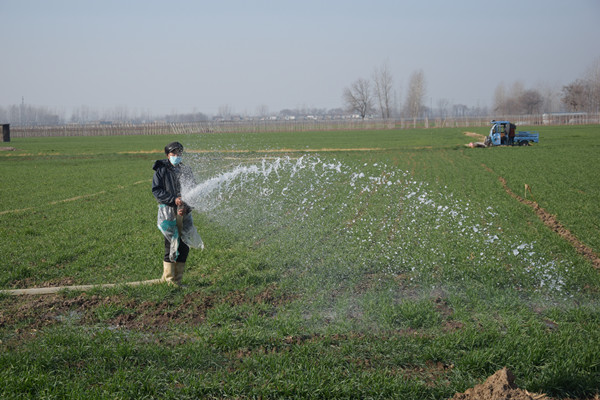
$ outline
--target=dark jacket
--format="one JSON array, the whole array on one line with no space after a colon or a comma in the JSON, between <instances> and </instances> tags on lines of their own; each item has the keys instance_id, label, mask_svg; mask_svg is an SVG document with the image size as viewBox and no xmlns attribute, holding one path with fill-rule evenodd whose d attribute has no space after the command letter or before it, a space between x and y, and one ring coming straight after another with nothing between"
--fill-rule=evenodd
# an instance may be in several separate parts
<instances>
[{"instance_id":1,"label":"dark jacket","mask_svg":"<svg viewBox=\"0 0 600 400\"><path fill-rule=\"evenodd\" d=\"M159 203L174 207L176 206L175 201L176 197L181 197L181 183L182 179L193 179L191 169L181 164L174 166L166 159L154 161L153 170L155 171L152 184L152 192L156 199Z\"/></svg>"}]
</instances>

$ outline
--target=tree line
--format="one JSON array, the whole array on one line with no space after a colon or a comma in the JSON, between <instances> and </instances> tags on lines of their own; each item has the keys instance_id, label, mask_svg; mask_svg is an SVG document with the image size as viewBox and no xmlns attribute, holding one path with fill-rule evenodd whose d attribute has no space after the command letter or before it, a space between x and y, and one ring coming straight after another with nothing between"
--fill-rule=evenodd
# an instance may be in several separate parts
<instances>
[{"instance_id":1,"label":"tree line","mask_svg":"<svg viewBox=\"0 0 600 400\"><path fill-rule=\"evenodd\" d=\"M167 114L159 117L154 116L149 112L145 111L143 112L131 111L125 106L120 106L107 109L101 112L89 106L80 106L73 109L70 118L65 118L65 112L60 110L53 110L47 107L30 105L23 102L21 104L4 107L0 107L0 123L9 123L18 126L49 126L69 124L87 124L91 123L96 124L123 123L141 124L155 122L178 123L190 123L207 121L210 119L206 114L199 112Z\"/></svg>"},{"instance_id":2,"label":"tree line","mask_svg":"<svg viewBox=\"0 0 600 400\"><path fill-rule=\"evenodd\" d=\"M360 78L356 80L343 90L342 99L345 109L363 119L374 116L385 119L393 118L418 119L426 117L439 117L443 119L449 116L459 117L489 115L491 111L486 107L470 107L460 104L452 104L446 99L439 99L436 104L437 108L425 105L426 93L426 81L423 70L416 70L410 75L404 101L400 104L398 91L395 90L394 76L385 62L381 67L375 68L370 79ZM600 112L600 57L588 69L582 77L560 88L540 84L535 88L527 88L520 80L508 85L502 82L496 87L491 112L495 114L510 115L528 115L558 112L583 112L596 113Z\"/></svg>"},{"instance_id":3,"label":"tree line","mask_svg":"<svg viewBox=\"0 0 600 400\"><path fill-rule=\"evenodd\" d=\"M600 60L599 60L587 70L583 77L576 80L563 87L561 100L565 104L569 111L578 112L600 112Z\"/></svg>"},{"instance_id":4,"label":"tree line","mask_svg":"<svg viewBox=\"0 0 600 400\"><path fill-rule=\"evenodd\" d=\"M498 85L494 94L494 111L503 114L536 114L559 111L596 113L600 112L600 58L593 63L581 77L565 85L559 91L549 87L533 88L526 89L521 82L514 82L509 88L502 83Z\"/></svg>"}]
</instances>

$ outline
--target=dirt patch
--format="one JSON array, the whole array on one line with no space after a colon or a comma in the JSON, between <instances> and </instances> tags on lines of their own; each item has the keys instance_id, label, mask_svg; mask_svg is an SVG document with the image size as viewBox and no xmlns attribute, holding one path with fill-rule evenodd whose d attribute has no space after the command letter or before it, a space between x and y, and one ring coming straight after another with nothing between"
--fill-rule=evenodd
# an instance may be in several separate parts
<instances>
[{"instance_id":1,"label":"dirt patch","mask_svg":"<svg viewBox=\"0 0 600 400\"><path fill-rule=\"evenodd\" d=\"M241 291L237 291L217 296L194 292L185 294L182 300L175 302L169 299L158 301L140 301L121 295L104 296L82 293L72 298L66 298L64 294L53 294L41 296L11 296L0 300L0 328L14 326L23 329L36 330L68 320L75 323L86 324L102 323L119 328L153 331L167 329L170 324L197 325L203 323L209 310L219 304L234 306L245 304L268 304L271 311L264 311L268 314L274 314L277 307L293 300L292 296L280 292L276 286L272 285L254 295Z\"/></svg>"},{"instance_id":2,"label":"dirt patch","mask_svg":"<svg viewBox=\"0 0 600 400\"><path fill-rule=\"evenodd\" d=\"M171 304L167 301L158 302L146 301L139 304L135 302L123 305L124 311L112 318L104 322L119 328L123 328L141 330L158 330L167 328L170 323L189 324L196 325L201 323L205 320L207 311L212 308L215 300L212 296L200 296L189 294L184 297L182 302L176 305Z\"/></svg>"},{"instance_id":3,"label":"dirt patch","mask_svg":"<svg viewBox=\"0 0 600 400\"><path fill-rule=\"evenodd\" d=\"M539 400L543 399L550 400L545 394L535 394L519 388L514 384L515 377L509 369L503 368L491 376L483 383L467 390L463 393L458 393L454 395L451 400L503 400L507 399L516 400Z\"/></svg>"},{"instance_id":4,"label":"dirt patch","mask_svg":"<svg viewBox=\"0 0 600 400\"><path fill-rule=\"evenodd\" d=\"M11 147L0 147L0 151L15 151L16 149L17 148Z\"/></svg>"},{"instance_id":5,"label":"dirt patch","mask_svg":"<svg viewBox=\"0 0 600 400\"><path fill-rule=\"evenodd\" d=\"M454 332L462 329L465 326L462 322L454 320L452 317L454 313L454 311L445 299L439 297L435 299L435 307L442 317L444 321L441 329L445 332Z\"/></svg>"},{"instance_id":6,"label":"dirt patch","mask_svg":"<svg viewBox=\"0 0 600 400\"><path fill-rule=\"evenodd\" d=\"M154 302L147 301L133 307L136 313L122 313L115 318L106 322L114 326L132 329L143 329L158 330L167 328L170 323L196 325L203 323L209 310L220 304L235 306L245 304L268 304L274 309L278 306L290 301L291 297L279 294L275 286L271 286L255 295L251 295L242 291L235 291L222 296L209 296L196 293L186 294L182 302L178 304L172 304L168 301Z\"/></svg>"},{"instance_id":7,"label":"dirt patch","mask_svg":"<svg viewBox=\"0 0 600 400\"><path fill-rule=\"evenodd\" d=\"M553 215L541 207L539 205L536 201L526 199L513 192L508 186L506 180L502 176L498 176L498 180L502 183L504 190L512 197L521 203L527 205L532 208L538 217L546 226L569 242L576 250L580 254L591 261L593 265L596 269L600 269L600 255L596 254L593 249L583 243L559 221L555 215ZM485 169L494 174L496 173L490 168L484 164L481 164ZM529 188L526 184L525 191Z\"/></svg>"},{"instance_id":8,"label":"dirt patch","mask_svg":"<svg viewBox=\"0 0 600 400\"><path fill-rule=\"evenodd\" d=\"M3 300L0 309L0 327L11 326L23 326L32 330L36 330L65 320L67 316L74 316L76 311L77 319L89 319L86 314L101 305L118 303L123 301L120 297L116 296L107 297L103 298L99 296L89 296L82 294L74 298L65 298L61 295L55 295L35 297L10 297Z\"/></svg>"}]
</instances>

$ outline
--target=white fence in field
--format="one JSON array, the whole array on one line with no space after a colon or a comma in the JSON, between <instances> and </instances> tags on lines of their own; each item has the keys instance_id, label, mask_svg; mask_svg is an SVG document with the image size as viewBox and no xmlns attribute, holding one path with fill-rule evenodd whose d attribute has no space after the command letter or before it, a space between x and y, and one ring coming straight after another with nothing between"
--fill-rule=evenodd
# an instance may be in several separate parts
<instances>
[{"instance_id":1,"label":"white fence in field","mask_svg":"<svg viewBox=\"0 0 600 400\"><path fill-rule=\"evenodd\" d=\"M205 133L293 132L347 130L374 130L399 129L489 127L491 119L500 120L508 120L519 126L600 124L600 114L578 113L557 113L553 114L452 118L395 119L385 120L369 119L361 120L357 119L337 120L306 120L284 121L275 120L255 121L211 121L188 123L169 123L161 122L141 124L118 123L106 124L72 124L53 126L10 126L12 138L25 137L84 136L142 135L194 134Z\"/></svg>"},{"instance_id":2,"label":"white fence in field","mask_svg":"<svg viewBox=\"0 0 600 400\"><path fill-rule=\"evenodd\" d=\"M188 123L168 123L128 124L124 123L102 124L73 124L57 126L11 126L12 137L78 136L142 135L192 134L207 133L224 133L228 132L239 133L264 132L292 132L315 131L346 130L370 130L393 129L396 121L372 120L354 120L350 121L212 121Z\"/></svg>"}]
</instances>

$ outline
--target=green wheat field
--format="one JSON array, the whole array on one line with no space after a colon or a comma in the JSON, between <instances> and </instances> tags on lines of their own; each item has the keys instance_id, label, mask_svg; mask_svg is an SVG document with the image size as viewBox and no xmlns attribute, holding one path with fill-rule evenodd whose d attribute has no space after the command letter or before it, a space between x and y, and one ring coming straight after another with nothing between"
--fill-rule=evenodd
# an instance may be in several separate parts
<instances>
[{"instance_id":1,"label":"green wheat field","mask_svg":"<svg viewBox=\"0 0 600 400\"><path fill-rule=\"evenodd\" d=\"M206 248L190 252L182 289L164 284L117 287L20 296L0 292L0 399L383 398L406 399L446 399L481 382L504 366L514 373L518 387L557 398L593 398L600 395L600 178L600 127L596 126L530 127L540 132L540 143L528 147L468 148L465 129L442 129L147 136L13 138L10 150L0 151L0 290L140 281L161 277L163 240L156 226L157 203L151 193L152 165L168 142L178 139L187 149L183 161L193 169L196 180L184 193ZM549 224L540 219L540 209L552 218ZM485 135L487 128L472 128L472 132Z\"/></svg>"}]
</instances>

